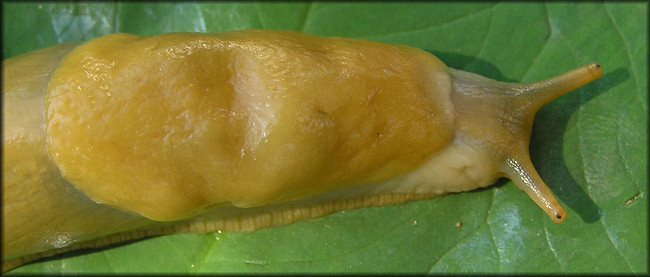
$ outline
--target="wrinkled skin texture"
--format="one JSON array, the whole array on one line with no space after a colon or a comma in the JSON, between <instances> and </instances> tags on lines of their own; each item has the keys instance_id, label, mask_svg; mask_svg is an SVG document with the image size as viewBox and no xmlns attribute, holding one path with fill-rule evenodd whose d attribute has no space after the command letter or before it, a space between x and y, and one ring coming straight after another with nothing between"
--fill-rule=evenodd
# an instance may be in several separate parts
<instances>
[{"instance_id":1,"label":"wrinkled skin texture","mask_svg":"<svg viewBox=\"0 0 650 277\"><path fill-rule=\"evenodd\" d=\"M96 201L132 211L155 220L171 220L190 217L208 205L217 204L252 207L308 197L345 186L381 181L412 170L445 145L453 133L453 114L449 82L440 87L429 78L442 73L447 69L438 59L418 49L345 39L329 39L292 32L235 32L222 35L196 34L170 34L152 37L118 34L95 39L78 48L65 58L51 79L46 104L46 127L49 140L48 149L66 178Z\"/></svg>"},{"instance_id":2,"label":"wrinkled skin texture","mask_svg":"<svg viewBox=\"0 0 650 277\"><path fill-rule=\"evenodd\" d=\"M295 32L249 30L214 34L177 33L148 37L125 34L110 35L81 44L61 44L3 61L3 271L38 258L80 248L101 246L132 239L167 233L252 230L320 216L336 211L422 199L488 186L500 177L509 177L558 224L567 214L538 176L527 153L534 112L554 98L598 78L603 70L595 63L547 80L530 84L508 84L449 68L431 54L414 48L353 39L319 37Z\"/></svg>"}]
</instances>

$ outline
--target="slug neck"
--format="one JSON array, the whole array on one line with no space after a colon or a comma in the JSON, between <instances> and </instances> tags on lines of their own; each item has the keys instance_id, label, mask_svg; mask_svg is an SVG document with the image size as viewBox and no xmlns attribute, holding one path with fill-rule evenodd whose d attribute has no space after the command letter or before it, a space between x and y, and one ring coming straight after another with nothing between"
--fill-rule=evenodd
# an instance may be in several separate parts
<instances>
[{"instance_id":1,"label":"slug neck","mask_svg":"<svg viewBox=\"0 0 650 277\"><path fill-rule=\"evenodd\" d=\"M495 152L489 154L501 156L510 152L515 148L520 149L527 149L535 111L531 111L517 104L516 97L520 93L517 88L518 84L500 82L475 74L450 68L450 74L453 81L453 90L451 96L456 111L457 121L456 137L466 143L472 145L489 146L489 150Z\"/></svg>"},{"instance_id":2,"label":"slug neck","mask_svg":"<svg viewBox=\"0 0 650 277\"><path fill-rule=\"evenodd\" d=\"M471 73L450 68L450 74L453 80L452 100L456 108L457 122L456 140L489 157L489 161L498 169L495 175L509 178L546 212L554 222L561 223L566 217L566 211L557 201L546 185L539 176L531 162L528 149L535 114L542 106L561 95L596 79L602 75L602 70L598 64L593 63L583 67L544 81L529 84L509 83L500 82Z\"/></svg>"}]
</instances>

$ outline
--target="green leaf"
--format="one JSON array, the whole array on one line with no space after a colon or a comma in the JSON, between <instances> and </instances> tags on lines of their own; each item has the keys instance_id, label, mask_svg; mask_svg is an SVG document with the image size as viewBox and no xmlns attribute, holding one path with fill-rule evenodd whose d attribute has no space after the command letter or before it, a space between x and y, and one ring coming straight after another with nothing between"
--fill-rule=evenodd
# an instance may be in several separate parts
<instances>
[{"instance_id":1,"label":"green leaf","mask_svg":"<svg viewBox=\"0 0 650 277\"><path fill-rule=\"evenodd\" d=\"M94 273L131 272L412 272L572 272L589 273L604 272L648 273L647 81L648 41L648 3L489 3L386 3L291 2L235 3L187 2L179 3L118 2L60 3L3 3L3 59L64 41L86 40L109 33L124 32L150 35L178 31L215 32L249 28L298 30L313 34L353 37L414 46L434 53L450 66L504 81L536 81L597 61L604 67L605 75L595 82L553 101L537 114L531 142L531 157L541 176L567 209L569 217L563 224L555 224L521 191L508 181L486 189L398 205L339 212L328 216L251 232L169 235L132 242L101 250L75 252L36 262L15 269L10 273L90 272Z\"/></svg>"}]
</instances>

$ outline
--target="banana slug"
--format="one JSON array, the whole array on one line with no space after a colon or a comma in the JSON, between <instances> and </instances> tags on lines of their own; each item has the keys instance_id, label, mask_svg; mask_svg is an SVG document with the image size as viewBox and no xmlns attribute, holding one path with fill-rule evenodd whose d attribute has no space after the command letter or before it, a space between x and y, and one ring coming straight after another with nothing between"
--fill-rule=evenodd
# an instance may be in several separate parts
<instances>
[{"instance_id":1,"label":"banana slug","mask_svg":"<svg viewBox=\"0 0 650 277\"><path fill-rule=\"evenodd\" d=\"M416 48L355 39L316 36L290 31L247 30L212 34L172 33L148 37L123 33L107 35L84 43L65 43L3 60L3 272L30 261L74 249L100 246L147 236L179 232L206 232L220 230L251 230L320 216L340 210L399 203L485 187L502 177L509 178L558 224L566 218L566 213L538 175L527 153L533 120L538 109L555 98L602 76L602 69L595 62L547 80L529 84L505 83L451 68L429 53Z\"/></svg>"}]
</instances>

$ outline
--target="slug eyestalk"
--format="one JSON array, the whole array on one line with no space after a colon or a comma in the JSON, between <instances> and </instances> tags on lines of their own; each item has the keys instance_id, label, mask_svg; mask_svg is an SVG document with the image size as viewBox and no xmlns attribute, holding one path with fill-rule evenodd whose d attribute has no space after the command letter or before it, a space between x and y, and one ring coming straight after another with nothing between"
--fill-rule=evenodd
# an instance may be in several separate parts
<instances>
[{"instance_id":1,"label":"slug eyestalk","mask_svg":"<svg viewBox=\"0 0 650 277\"><path fill-rule=\"evenodd\" d=\"M472 73L451 69L454 85L454 92L452 96L458 112L459 136L480 147L488 145L496 159L500 161L499 174L512 180L521 190L525 191L534 202L547 213L552 220L557 223L563 222L566 217L566 211L558 202L536 171L531 161L528 148L535 114L543 106L554 99L562 95L586 84L602 76L602 69L598 63L590 64L549 79L528 84L508 83L495 81Z\"/></svg>"}]
</instances>

